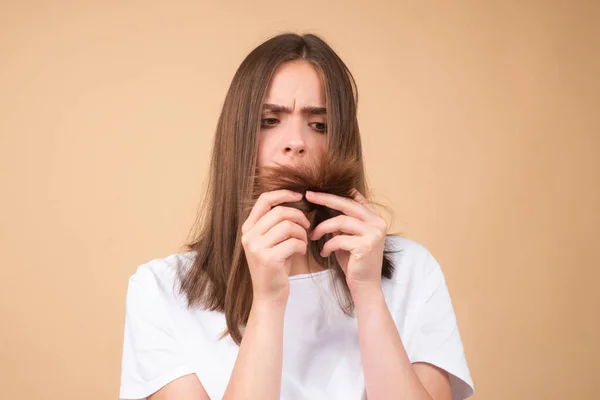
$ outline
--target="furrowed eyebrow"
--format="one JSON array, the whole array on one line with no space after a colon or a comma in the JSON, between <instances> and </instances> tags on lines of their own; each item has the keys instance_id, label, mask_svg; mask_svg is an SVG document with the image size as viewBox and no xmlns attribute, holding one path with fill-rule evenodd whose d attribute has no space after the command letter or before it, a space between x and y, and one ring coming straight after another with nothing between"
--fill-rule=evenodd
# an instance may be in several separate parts
<instances>
[{"instance_id":1,"label":"furrowed eyebrow","mask_svg":"<svg viewBox=\"0 0 600 400\"><path fill-rule=\"evenodd\" d=\"M301 111L303 114L316 115L326 115L328 110L324 107L310 106L302 107ZM263 110L270 111L274 113L291 113L291 109L285 106L274 104L267 103L263 105Z\"/></svg>"}]
</instances>

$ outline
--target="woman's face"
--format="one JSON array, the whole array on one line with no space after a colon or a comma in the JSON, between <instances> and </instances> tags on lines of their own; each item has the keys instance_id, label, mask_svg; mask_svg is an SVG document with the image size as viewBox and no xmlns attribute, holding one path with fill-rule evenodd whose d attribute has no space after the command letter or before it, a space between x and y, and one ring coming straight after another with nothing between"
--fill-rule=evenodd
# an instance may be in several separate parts
<instances>
[{"instance_id":1,"label":"woman's face","mask_svg":"<svg viewBox=\"0 0 600 400\"><path fill-rule=\"evenodd\" d=\"M261 118L261 126L258 136L258 166L293 165L300 163L318 163L319 155L327 149L326 133L327 129L325 92L318 71L309 63L302 60L295 60L282 64L276 70L268 87Z\"/></svg>"}]
</instances>

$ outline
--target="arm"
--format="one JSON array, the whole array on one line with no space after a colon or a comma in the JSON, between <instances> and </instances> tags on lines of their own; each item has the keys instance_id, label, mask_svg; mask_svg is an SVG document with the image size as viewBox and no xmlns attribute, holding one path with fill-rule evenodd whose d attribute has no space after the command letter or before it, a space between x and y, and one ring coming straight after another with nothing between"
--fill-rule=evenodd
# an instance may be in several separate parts
<instances>
[{"instance_id":1,"label":"arm","mask_svg":"<svg viewBox=\"0 0 600 400\"><path fill-rule=\"evenodd\" d=\"M306 230L311 224L300 210L284 207L273 207L285 202L297 201L303 198L301 194L284 190L262 193L242 227L242 243L252 278L253 294L252 306L231 376L223 398L227 400L275 400L280 398L283 357L283 325L285 310L289 293L289 283L288 276L291 265L291 256L297 253L306 254L307 243ZM168 384L149 398L149 400L208 400L208 396L195 375L187 375Z\"/></svg>"},{"instance_id":2,"label":"arm","mask_svg":"<svg viewBox=\"0 0 600 400\"><path fill-rule=\"evenodd\" d=\"M255 303L252 307L245 332L227 389L224 396L224 400L235 399L255 400L280 399L283 350L283 325L285 305L273 304Z\"/></svg>"},{"instance_id":3,"label":"arm","mask_svg":"<svg viewBox=\"0 0 600 400\"><path fill-rule=\"evenodd\" d=\"M195 374L190 374L181 377L171 382L147 398L149 400L169 400L173 399L184 400L211 400L199 380Z\"/></svg>"},{"instance_id":4,"label":"arm","mask_svg":"<svg viewBox=\"0 0 600 400\"><path fill-rule=\"evenodd\" d=\"M235 364L224 396L224 400L280 400L283 357L283 325L285 310L290 290L288 277L291 266L291 256L296 253L306 254L307 240L306 230L311 225L304 214L299 210L277 205L286 201L302 199L302 194L282 190L262 193L243 225L241 239L251 276L253 289L252 305Z\"/></svg>"},{"instance_id":5,"label":"arm","mask_svg":"<svg viewBox=\"0 0 600 400\"><path fill-rule=\"evenodd\" d=\"M248 322L230 380L223 399L242 399L246 400L259 399L278 399L280 394L282 362L283 326L283 321L285 306L257 303L252 307ZM195 374L189 374L171 382L154 394L148 397L148 400L209 400L209 397Z\"/></svg>"},{"instance_id":6,"label":"arm","mask_svg":"<svg viewBox=\"0 0 600 400\"><path fill-rule=\"evenodd\" d=\"M395 398L406 399L452 399L451 391L447 373L431 364L421 363L411 364L391 315L385 301L381 287L367 286L351 289L356 308L361 356L364 371L366 391L370 399L378 400Z\"/></svg>"},{"instance_id":7,"label":"arm","mask_svg":"<svg viewBox=\"0 0 600 400\"><path fill-rule=\"evenodd\" d=\"M370 399L378 400L395 398L406 399L451 399L452 395L448 375L430 364L420 364L412 366L384 298L381 279L383 254L387 228L387 224L377 209L366 200L358 191L354 190L353 199L345 198L325 193L306 192L307 200L342 212L343 214L320 223L311 233L310 240L317 240L329 233L335 235L324 244L321 256L326 257L335 252L336 258L343 270L354 301L358 321L359 341L367 394Z\"/></svg>"}]
</instances>

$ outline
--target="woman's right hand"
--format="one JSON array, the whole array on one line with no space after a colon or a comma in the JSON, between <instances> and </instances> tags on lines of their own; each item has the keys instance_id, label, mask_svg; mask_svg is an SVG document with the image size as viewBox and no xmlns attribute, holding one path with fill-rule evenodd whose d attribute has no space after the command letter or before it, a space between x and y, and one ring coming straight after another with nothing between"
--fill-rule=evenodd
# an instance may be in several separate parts
<instances>
[{"instance_id":1,"label":"woman's right hand","mask_svg":"<svg viewBox=\"0 0 600 400\"><path fill-rule=\"evenodd\" d=\"M301 201L302 194L286 190L277 190L261 194L252 209L241 229L241 242L244 249L252 280L254 302L272 302L285 304L289 295L289 282L288 278L291 266L291 256L296 253L306 255L308 243L307 232L311 224L306 216L298 209L278 205L284 203Z\"/></svg>"}]
</instances>

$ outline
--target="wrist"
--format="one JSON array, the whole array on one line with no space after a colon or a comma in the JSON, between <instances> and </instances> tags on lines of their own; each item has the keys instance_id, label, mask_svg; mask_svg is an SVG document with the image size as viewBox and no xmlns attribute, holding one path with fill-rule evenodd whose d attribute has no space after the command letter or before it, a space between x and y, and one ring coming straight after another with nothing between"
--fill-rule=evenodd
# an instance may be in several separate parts
<instances>
[{"instance_id":1,"label":"wrist","mask_svg":"<svg viewBox=\"0 0 600 400\"><path fill-rule=\"evenodd\" d=\"M364 294L372 294L378 291L382 291L382 283L381 279L382 278L370 281L366 281L351 279L346 279L347 284L353 296L355 295L360 296Z\"/></svg>"},{"instance_id":2,"label":"wrist","mask_svg":"<svg viewBox=\"0 0 600 400\"><path fill-rule=\"evenodd\" d=\"M284 314L287 303L288 296L282 296L277 298L260 298L254 297L251 308L251 313L263 315L271 315Z\"/></svg>"},{"instance_id":3,"label":"wrist","mask_svg":"<svg viewBox=\"0 0 600 400\"><path fill-rule=\"evenodd\" d=\"M381 282L367 282L347 281L353 301L358 306L367 303L372 304L376 302L385 302L385 298L383 292Z\"/></svg>"}]
</instances>

